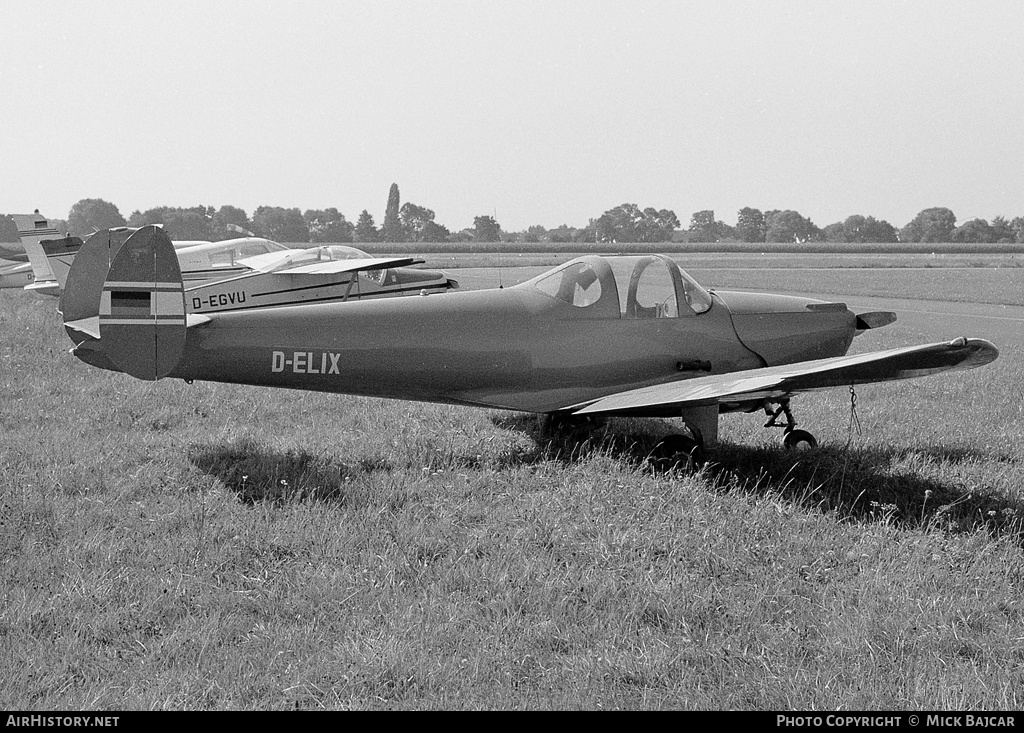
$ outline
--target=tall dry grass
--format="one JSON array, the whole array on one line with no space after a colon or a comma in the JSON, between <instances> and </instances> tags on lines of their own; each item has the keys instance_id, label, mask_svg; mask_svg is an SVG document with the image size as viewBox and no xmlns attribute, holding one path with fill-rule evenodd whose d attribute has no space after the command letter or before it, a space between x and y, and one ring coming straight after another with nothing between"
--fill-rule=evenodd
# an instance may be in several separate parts
<instances>
[{"instance_id":1,"label":"tall dry grass","mask_svg":"<svg viewBox=\"0 0 1024 733\"><path fill-rule=\"evenodd\" d=\"M520 414L209 384L145 383L88 368L70 357L52 303L7 290L0 294L0 368L2 373L0 484L0 707L31 710L218 709L1018 709L1022 702L1022 414L1021 343L1004 344L1004 357L982 370L861 389L853 422L849 395L840 391L799 399L796 416L822 440L821 450L797 455L784 452L756 415L723 417L722 446L696 476L654 470L644 457L668 423L621 419L587 441L548 440L534 417ZM878 334L880 347L917 337L896 325Z\"/></svg>"}]
</instances>

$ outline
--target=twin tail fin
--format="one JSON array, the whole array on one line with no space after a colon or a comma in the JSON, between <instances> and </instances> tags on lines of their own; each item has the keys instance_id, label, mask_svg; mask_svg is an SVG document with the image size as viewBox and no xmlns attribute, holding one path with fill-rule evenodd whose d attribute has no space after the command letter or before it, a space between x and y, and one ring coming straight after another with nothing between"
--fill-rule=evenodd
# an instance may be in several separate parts
<instances>
[{"instance_id":1,"label":"twin tail fin","mask_svg":"<svg viewBox=\"0 0 1024 733\"><path fill-rule=\"evenodd\" d=\"M83 245L72 265L61 304L66 328L83 352L100 350L113 367L139 379L156 380L166 376L176 367L184 354L187 326L184 287L178 259L171 241L161 227L146 225L122 240L118 233L98 232Z\"/></svg>"}]
</instances>

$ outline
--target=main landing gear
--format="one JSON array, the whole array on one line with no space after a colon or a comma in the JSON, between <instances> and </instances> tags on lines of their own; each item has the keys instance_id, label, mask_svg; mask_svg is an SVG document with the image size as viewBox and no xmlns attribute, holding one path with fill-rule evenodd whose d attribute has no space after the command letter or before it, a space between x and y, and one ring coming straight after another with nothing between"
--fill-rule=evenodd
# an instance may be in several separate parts
<instances>
[{"instance_id":1,"label":"main landing gear","mask_svg":"<svg viewBox=\"0 0 1024 733\"><path fill-rule=\"evenodd\" d=\"M665 470L697 471L707 463L707 448L717 445L718 406L690 409L681 415L685 432L669 434L658 441L646 456L646 460L656 469ZM783 432L783 445L790 450L809 450L817 447L817 440L810 432L796 428L797 424L790 407L790 400L765 400L761 405L769 419L763 426L769 428L781 428ZM556 439L574 443L584 441L604 425L604 420L597 418L582 418L569 415L549 414L544 418L542 434L547 439ZM759 407L756 402L747 406L747 411L754 411ZM709 442L705 441L701 428L707 431Z\"/></svg>"},{"instance_id":2,"label":"main landing gear","mask_svg":"<svg viewBox=\"0 0 1024 733\"><path fill-rule=\"evenodd\" d=\"M604 428L606 424L606 418L588 416L584 417L556 414L547 414L543 416L541 427L541 436L546 440L562 440L568 442L583 442Z\"/></svg>"},{"instance_id":3,"label":"main landing gear","mask_svg":"<svg viewBox=\"0 0 1024 733\"><path fill-rule=\"evenodd\" d=\"M684 423L685 433L672 433L663 438L646 454L646 460L654 467L660 470L671 470L696 471L706 463L705 443L700 430L689 423ZM540 434L545 441L555 441L564 445L575 445L591 439L605 427L606 421L601 418L585 418L553 414L549 414L543 417Z\"/></svg>"},{"instance_id":4,"label":"main landing gear","mask_svg":"<svg viewBox=\"0 0 1024 733\"><path fill-rule=\"evenodd\" d=\"M650 453L648 459L652 465L661 470L675 469L687 472L696 472L707 463L707 458L703 440L698 430L688 427L693 437L678 433L667 435L657 443Z\"/></svg>"},{"instance_id":5,"label":"main landing gear","mask_svg":"<svg viewBox=\"0 0 1024 733\"><path fill-rule=\"evenodd\" d=\"M764 406L765 414L769 416L769 420L763 426L770 428L782 428L784 432L783 443L786 448L793 450L808 450L817 447L817 439L808 431L795 429L797 424L790 409L789 398L777 402L778 406L773 412L771 403L766 401ZM785 423L780 422L779 417L785 415Z\"/></svg>"}]
</instances>

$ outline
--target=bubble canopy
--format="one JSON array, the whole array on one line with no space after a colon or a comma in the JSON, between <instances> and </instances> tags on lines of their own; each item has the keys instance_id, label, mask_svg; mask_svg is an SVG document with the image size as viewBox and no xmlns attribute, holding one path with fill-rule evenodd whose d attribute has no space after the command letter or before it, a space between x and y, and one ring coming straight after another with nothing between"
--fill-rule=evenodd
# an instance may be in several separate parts
<instances>
[{"instance_id":1,"label":"bubble canopy","mask_svg":"<svg viewBox=\"0 0 1024 733\"><path fill-rule=\"evenodd\" d=\"M522 284L576 308L592 310L595 317L638 319L693 317L709 310L712 304L711 295L669 257L662 255L639 255L605 256L591 255L578 258Z\"/></svg>"}]
</instances>

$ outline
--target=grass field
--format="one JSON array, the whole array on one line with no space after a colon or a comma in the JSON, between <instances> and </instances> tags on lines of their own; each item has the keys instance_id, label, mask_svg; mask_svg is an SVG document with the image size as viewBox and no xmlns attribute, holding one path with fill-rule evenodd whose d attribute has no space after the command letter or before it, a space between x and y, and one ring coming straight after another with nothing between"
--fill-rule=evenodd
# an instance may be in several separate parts
<instances>
[{"instance_id":1,"label":"grass field","mask_svg":"<svg viewBox=\"0 0 1024 733\"><path fill-rule=\"evenodd\" d=\"M2 377L0 483L0 708L30 710L218 709L585 709L1016 710L1024 703L1024 494L1024 334L1001 330L1001 359L981 370L860 388L855 407L843 390L795 399L796 418L819 436L820 450L787 454L757 416L725 416L714 462L696 476L653 470L644 457L667 423L619 420L585 443L546 442L531 415L170 380L150 384L91 369L72 357L52 302L5 290L0 295L0 373ZM894 282L885 268L866 280L859 269L779 273L758 263L699 275L707 285L745 289L804 284L843 295ZM972 267L947 273L956 290L904 272L899 297L937 299L938 292L1018 305L1020 289L1009 268ZM898 323L864 337L874 349L914 342L920 336Z\"/></svg>"}]
</instances>

